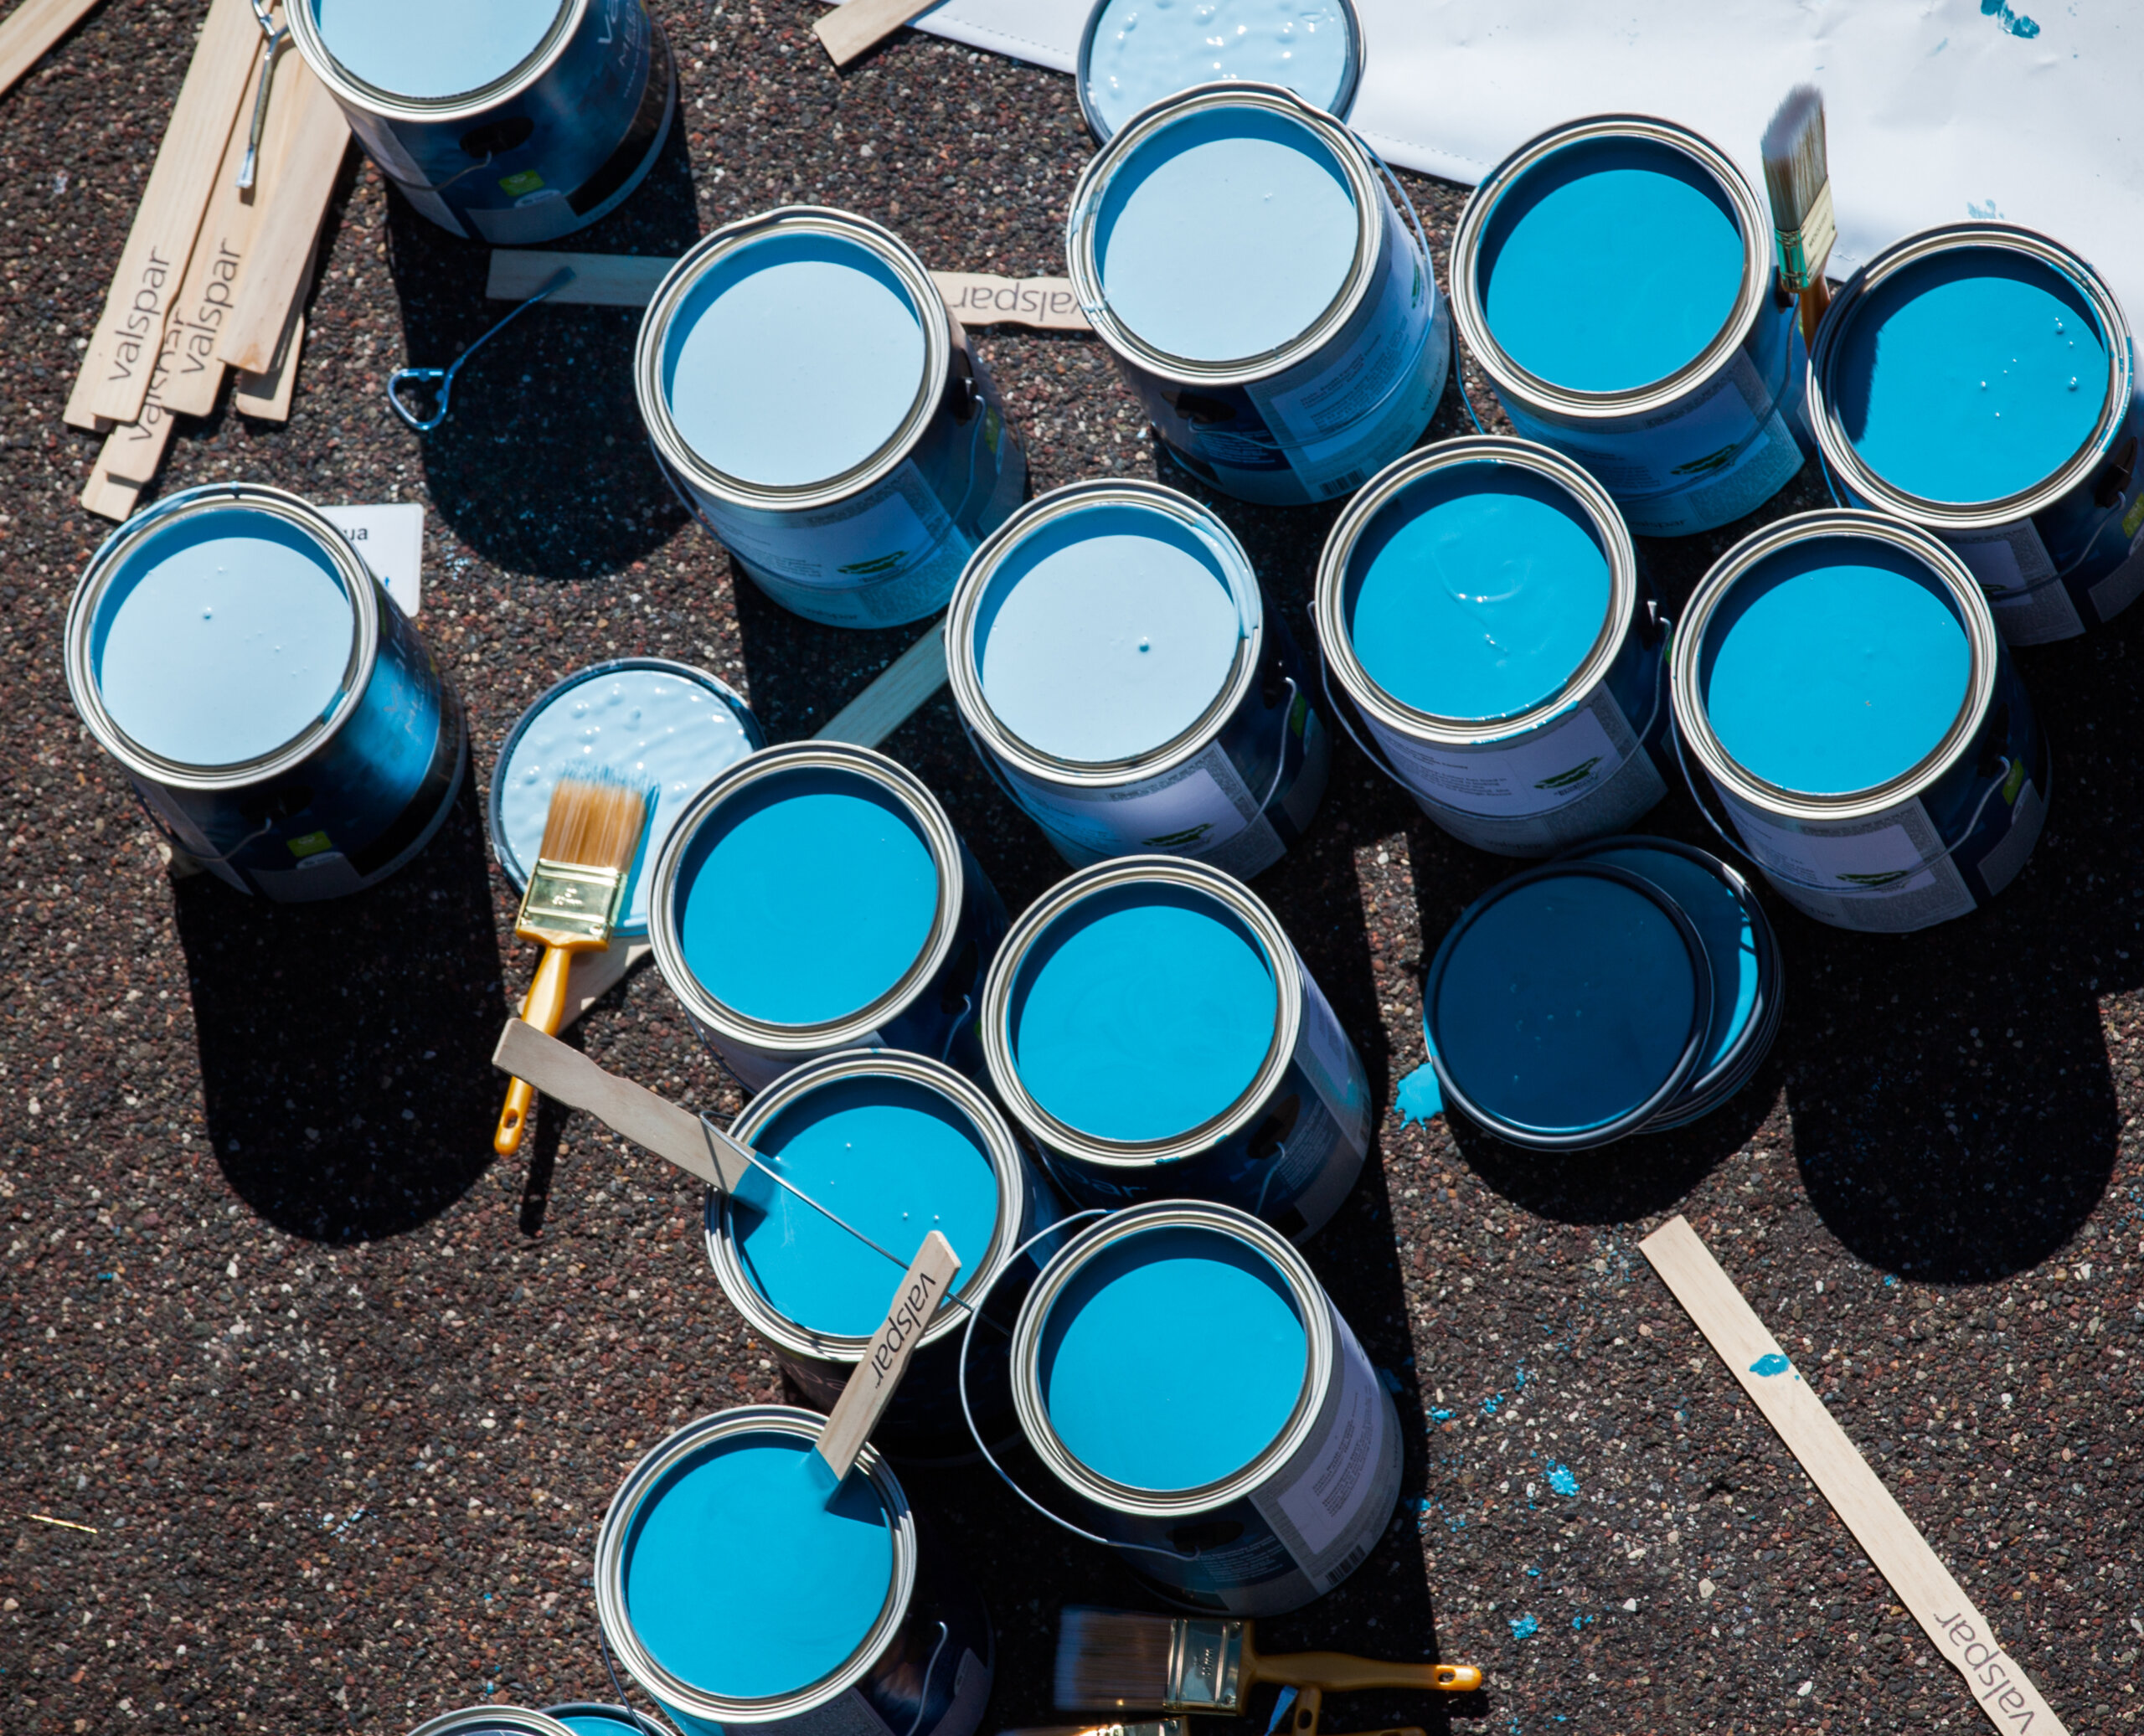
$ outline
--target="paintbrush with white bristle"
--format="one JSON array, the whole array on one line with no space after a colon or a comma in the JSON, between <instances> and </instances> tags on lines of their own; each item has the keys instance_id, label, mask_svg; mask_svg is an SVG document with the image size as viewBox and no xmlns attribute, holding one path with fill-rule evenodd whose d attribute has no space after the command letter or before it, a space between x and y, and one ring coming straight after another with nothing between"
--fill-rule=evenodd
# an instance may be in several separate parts
<instances>
[{"instance_id":1,"label":"paintbrush with white bristle","mask_svg":"<svg viewBox=\"0 0 2144 1736\"><path fill-rule=\"evenodd\" d=\"M1785 286L1799 296L1804 341L1813 344L1817 324L1831 298L1824 270L1837 234L1829 180L1824 106L1821 92L1812 85L1800 85L1791 90L1765 129L1761 143L1764 174L1780 248Z\"/></svg>"}]
</instances>

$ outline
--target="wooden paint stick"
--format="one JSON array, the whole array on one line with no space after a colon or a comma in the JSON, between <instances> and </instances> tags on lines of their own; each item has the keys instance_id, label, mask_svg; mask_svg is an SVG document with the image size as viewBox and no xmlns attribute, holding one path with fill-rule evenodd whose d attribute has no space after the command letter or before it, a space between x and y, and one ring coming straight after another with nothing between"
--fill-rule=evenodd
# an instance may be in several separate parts
<instances>
[{"instance_id":1,"label":"wooden paint stick","mask_svg":"<svg viewBox=\"0 0 2144 1736\"><path fill-rule=\"evenodd\" d=\"M1935 1647L1966 1678L1973 1697L1999 1730L2040 1736L2068 1736L2064 1727L2018 1664L2000 1650L1988 1620L1980 1613L1683 1218L1678 1215L1641 1243L1642 1250L1743 1388L1838 1515Z\"/></svg>"},{"instance_id":2,"label":"wooden paint stick","mask_svg":"<svg viewBox=\"0 0 2144 1736\"><path fill-rule=\"evenodd\" d=\"M80 500L84 509L92 513L121 523L133 514L142 492L141 486L112 474L109 460L110 437L100 452Z\"/></svg>"},{"instance_id":3,"label":"wooden paint stick","mask_svg":"<svg viewBox=\"0 0 2144 1736\"><path fill-rule=\"evenodd\" d=\"M176 419L161 400L162 385L169 374L170 334L167 333L165 354L159 360L138 422L114 425L107 435L80 501L87 511L122 521L132 514L141 492L154 482L168 450Z\"/></svg>"},{"instance_id":4,"label":"wooden paint stick","mask_svg":"<svg viewBox=\"0 0 2144 1736\"><path fill-rule=\"evenodd\" d=\"M816 734L817 739L877 747L945 685L948 679L944 621L941 619Z\"/></svg>"},{"instance_id":5,"label":"wooden paint stick","mask_svg":"<svg viewBox=\"0 0 2144 1736\"><path fill-rule=\"evenodd\" d=\"M98 3L98 0L24 0L0 23L0 95L13 87Z\"/></svg>"},{"instance_id":6,"label":"wooden paint stick","mask_svg":"<svg viewBox=\"0 0 2144 1736\"><path fill-rule=\"evenodd\" d=\"M837 66L844 68L896 31L937 4L939 0L848 0L817 19L812 28Z\"/></svg>"},{"instance_id":7,"label":"wooden paint stick","mask_svg":"<svg viewBox=\"0 0 2144 1736\"><path fill-rule=\"evenodd\" d=\"M258 50L261 34L247 0L214 0L167 127L106 303L85 353L82 377L88 383L80 405L70 399L70 425L85 425L76 415L120 423L137 420L162 347L164 324L184 278Z\"/></svg>"},{"instance_id":8,"label":"wooden paint stick","mask_svg":"<svg viewBox=\"0 0 2144 1736\"><path fill-rule=\"evenodd\" d=\"M214 411L227 369L214 354L217 340L230 312L256 209L254 194L238 188L237 178L250 138L250 118L259 85L260 58L257 54L239 109L243 120L234 125L217 172L215 185L181 289L174 301L167 329L175 338L168 377L157 388L168 410L204 417ZM271 114L283 85L280 80L270 92Z\"/></svg>"},{"instance_id":9,"label":"wooden paint stick","mask_svg":"<svg viewBox=\"0 0 2144 1736\"><path fill-rule=\"evenodd\" d=\"M580 1017L652 953L652 945L645 941L630 941L615 936L608 947L575 955L569 969L566 1011L559 1029L564 1030Z\"/></svg>"},{"instance_id":10,"label":"wooden paint stick","mask_svg":"<svg viewBox=\"0 0 2144 1736\"><path fill-rule=\"evenodd\" d=\"M890 1402L925 1332L946 1296L961 1262L949 1241L935 1228L928 1233L894 1292L886 1316L829 1414L816 1450L838 1485L853 1466L856 1458Z\"/></svg>"},{"instance_id":11,"label":"wooden paint stick","mask_svg":"<svg viewBox=\"0 0 2144 1736\"><path fill-rule=\"evenodd\" d=\"M322 224L350 139L348 123L332 96L302 60L292 56L277 66L275 99L288 84L291 101L279 107L285 126L276 127L277 107L271 107L269 137L264 139L260 187L253 231L234 294L234 305L215 346L218 358L242 373L268 373L309 281Z\"/></svg>"},{"instance_id":12,"label":"wooden paint stick","mask_svg":"<svg viewBox=\"0 0 2144 1736\"><path fill-rule=\"evenodd\" d=\"M732 1192L744 1182L751 1165L744 1148L729 1136L636 1083L611 1074L590 1059L517 1017L508 1020L492 1059L496 1068L526 1081L539 1094L590 1113L618 1133L722 1192Z\"/></svg>"},{"instance_id":13,"label":"wooden paint stick","mask_svg":"<svg viewBox=\"0 0 2144 1736\"><path fill-rule=\"evenodd\" d=\"M271 370L264 375L241 372L235 378L233 407L245 416L279 424L288 421L306 327L302 312L297 313Z\"/></svg>"}]
</instances>

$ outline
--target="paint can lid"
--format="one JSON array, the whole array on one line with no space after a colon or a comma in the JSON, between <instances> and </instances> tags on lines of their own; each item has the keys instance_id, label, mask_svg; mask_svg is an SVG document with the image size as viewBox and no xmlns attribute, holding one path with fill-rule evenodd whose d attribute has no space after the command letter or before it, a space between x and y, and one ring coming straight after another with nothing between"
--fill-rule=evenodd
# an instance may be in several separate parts
<instances>
[{"instance_id":1,"label":"paint can lid","mask_svg":"<svg viewBox=\"0 0 2144 1736\"><path fill-rule=\"evenodd\" d=\"M1550 1150L1595 1147L1637 1131L1676 1100L1701 1065L1713 1019L1713 976L1698 931L1678 904L1651 880L1612 863L1578 861L1548 864L1508 879L1466 910L1444 938L1425 981L1425 1030L1444 1097L1495 1133L1519 1145Z\"/></svg>"},{"instance_id":2,"label":"paint can lid","mask_svg":"<svg viewBox=\"0 0 2144 1736\"><path fill-rule=\"evenodd\" d=\"M1280 85L1340 120L1352 109L1363 63L1362 30L1351 0L1296 0L1277 6L1270 0L1095 0L1083 33L1077 64L1077 89L1084 115L1097 139L1106 142L1131 116L1156 101L1197 85L1243 80Z\"/></svg>"},{"instance_id":3,"label":"paint can lid","mask_svg":"<svg viewBox=\"0 0 2144 1736\"><path fill-rule=\"evenodd\" d=\"M758 723L743 701L718 677L687 664L650 657L608 661L569 674L538 698L518 720L501 750L492 781L488 818L495 856L516 891L522 889L539 851L553 789L564 773L606 769L645 783L657 793L647 836L626 889L618 934L642 937L648 930L648 882L666 841L693 796L721 770L765 744Z\"/></svg>"}]
</instances>

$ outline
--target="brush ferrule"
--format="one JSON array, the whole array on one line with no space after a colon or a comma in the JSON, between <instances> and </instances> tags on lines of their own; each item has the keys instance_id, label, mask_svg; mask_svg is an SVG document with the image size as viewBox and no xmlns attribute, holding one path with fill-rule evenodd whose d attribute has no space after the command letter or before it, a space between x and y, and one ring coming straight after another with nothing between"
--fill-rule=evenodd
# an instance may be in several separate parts
<instances>
[{"instance_id":1,"label":"brush ferrule","mask_svg":"<svg viewBox=\"0 0 2144 1736\"><path fill-rule=\"evenodd\" d=\"M1210 1713L1233 1714L1240 1712L1243 1687L1240 1670L1244 1646L1243 1621L1181 1618L1175 1622L1172 1639L1168 1692L1164 1709L1177 1713Z\"/></svg>"},{"instance_id":2,"label":"brush ferrule","mask_svg":"<svg viewBox=\"0 0 2144 1736\"><path fill-rule=\"evenodd\" d=\"M530 876L522 902L517 928L601 943L616 924L626 876L624 869L603 869L539 859Z\"/></svg>"},{"instance_id":3,"label":"brush ferrule","mask_svg":"<svg viewBox=\"0 0 2144 1736\"><path fill-rule=\"evenodd\" d=\"M1776 231L1781 248L1784 279L1788 288L1799 293L1820 281L1837 234L1831 188L1827 178L1796 229Z\"/></svg>"}]
</instances>

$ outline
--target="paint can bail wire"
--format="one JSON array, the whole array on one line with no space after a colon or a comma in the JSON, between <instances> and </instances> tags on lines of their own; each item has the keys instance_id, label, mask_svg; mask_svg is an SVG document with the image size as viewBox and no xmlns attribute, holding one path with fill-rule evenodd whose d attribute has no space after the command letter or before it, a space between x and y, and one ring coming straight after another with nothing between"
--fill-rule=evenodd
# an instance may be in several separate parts
<instances>
[{"instance_id":1,"label":"paint can bail wire","mask_svg":"<svg viewBox=\"0 0 2144 1736\"><path fill-rule=\"evenodd\" d=\"M544 285L476 339L448 367L405 367L396 370L388 378L387 394L393 409L409 426L420 434L433 431L447 419L452 388L460 370L480 348L521 314L574 281L578 275L573 267L561 267ZM402 399L401 389L408 384L425 384L436 388L436 409L429 417L421 416Z\"/></svg>"}]
</instances>

